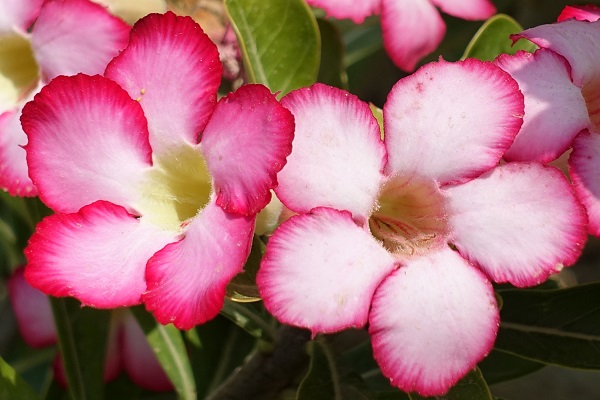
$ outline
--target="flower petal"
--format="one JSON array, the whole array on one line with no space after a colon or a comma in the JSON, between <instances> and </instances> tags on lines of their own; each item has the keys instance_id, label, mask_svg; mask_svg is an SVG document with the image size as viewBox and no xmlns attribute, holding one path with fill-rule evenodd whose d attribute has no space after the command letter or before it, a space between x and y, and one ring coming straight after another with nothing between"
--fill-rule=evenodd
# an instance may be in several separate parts
<instances>
[{"instance_id":1,"label":"flower petal","mask_svg":"<svg viewBox=\"0 0 600 400\"><path fill-rule=\"evenodd\" d=\"M283 323L310 329L314 333L329 333L352 327L361 327L366 323L372 296L377 286L395 267L393 257L364 229L355 224L349 212L325 208L316 208L310 213L293 217L278 228L270 239L257 276L257 284L267 310Z\"/></svg>"},{"instance_id":2,"label":"flower petal","mask_svg":"<svg viewBox=\"0 0 600 400\"><path fill-rule=\"evenodd\" d=\"M261 85L245 85L220 100L201 138L201 146L210 172L213 179L214 190L217 195L217 204L227 211L247 215L254 215L267 205L271 197L271 191L277 184L277 174L285 164L286 160L292 149L292 140L294 136L294 119L291 113L280 104L267 88Z\"/></svg>"},{"instance_id":3,"label":"flower petal","mask_svg":"<svg viewBox=\"0 0 600 400\"><path fill-rule=\"evenodd\" d=\"M112 14L118 16L127 22L133 25L139 19L151 13L165 13L168 7L165 0L146 0L142 1L132 0L91 0L97 3L102 4L107 7Z\"/></svg>"},{"instance_id":4,"label":"flower petal","mask_svg":"<svg viewBox=\"0 0 600 400\"><path fill-rule=\"evenodd\" d=\"M357 97L339 89L316 83L312 87L293 91L282 99L282 104L294 114L296 128L292 153L288 158L288 162L278 176L279 184L275 191L285 205L296 212L307 212L316 206L325 206L350 211L356 219L364 220L372 212L382 180L386 157L385 147L381 141L379 127L367 104L361 101Z\"/></svg>"},{"instance_id":5,"label":"flower petal","mask_svg":"<svg viewBox=\"0 0 600 400\"><path fill-rule=\"evenodd\" d=\"M188 329L214 318L220 311L223 306L226 286L233 277L241 271L249 254L253 236L254 218L229 214L216 204L213 199L190 223L183 239L167 246L150 259L146 272L147 290L142 296L148 310L152 312L158 321L163 324L172 323L180 329Z\"/></svg>"},{"instance_id":6,"label":"flower petal","mask_svg":"<svg viewBox=\"0 0 600 400\"><path fill-rule=\"evenodd\" d=\"M373 354L383 373L390 378L391 384L407 392L416 392L423 396L442 395L471 369L492 349L499 323L499 316L492 286L481 273L454 252L446 248L412 260L389 276L375 292L369 322L369 331L372 338Z\"/></svg>"},{"instance_id":7,"label":"flower petal","mask_svg":"<svg viewBox=\"0 0 600 400\"><path fill-rule=\"evenodd\" d=\"M173 240L173 233L166 231L162 231L147 223L128 214L124 208L107 202L99 201L83 208L77 214L56 214L45 218L36 228L25 251L29 263L26 268L25 276L30 284L48 294L59 297L70 296L77 298L85 305L101 308L112 308L137 304L141 303L141 295L146 287L144 273L147 261L156 252Z\"/></svg>"},{"instance_id":8,"label":"flower petal","mask_svg":"<svg viewBox=\"0 0 600 400\"><path fill-rule=\"evenodd\" d=\"M142 180L144 172L151 164L151 150L148 140L147 124L139 104L133 100L116 84L108 79L98 76L80 75L72 77L58 77L51 82L24 107L21 119L23 129L28 136L27 155L30 176L38 189L40 197L45 203L56 211L65 212L75 212L83 206L98 200L105 200L127 206L137 197L136 184Z\"/></svg>"},{"instance_id":9,"label":"flower petal","mask_svg":"<svg viewBox=\"0 0 600 400\"><path fill-rule=\"evenodd\" d=\"M596 132L591 133L586 130L578 135L573 144L573 151L569 159L570 175L576 190L577 195L586 208L589 220L589 233L600 237L600 180L598 180L598 171L600 171L600 133Z\"/></svg>"},{"instance_id":10,"label":"flower petal","mask_svg":"<svg viewBox=\"0 0 600 400\"><path fill-rule=\"evenodd\" d=\"M429 0L382 0L381 22L383 38L383 43L387 53L398 68L408 72L413 71L420 60L434 51L443 39L446 29L444 22L436 9Z\"/></svg>"},{"instance_id":11,"label":"flower petal","mask_svg":"<svg viewBox=\"0 0 600 400\"><path fill-rule=\"evenodd\" d=\"M0 188L5 189L11 196L22 196L31 197L37 195L37 190L30 178L28 174L28 168L26 160L26 153L23 147L27 142L27 137L22 129L19 118L21 114L21 109L19 108L0 115Z\"/></svg>"},{"instance_id":12,"label":"flower petal","mask_svg":"<svg viewBox=\"0 0 600 400\"><path fill-rule=\"evenodd\" d=\"M7 33L15 30L19 30L22 32L26 32L27 30L37 17L45 0L2 0L0 3L0 34Z\"/></svg>"},{"instance_id":13,"label":"flower petal","mask_svg":"<svg viewBox=\"0 0 600 400\"><path fill-rule=\"evenodd\" d=\"M144 333L133 316L130 312L126 312L121 321L121 333L120 340L121 344L122 360L128 375L135 384L147 390L160 391L165 391L172 390L173 386L157 359L148 342Z\"/></svg>"},{"instance_id":14,"label":"flower petal","mask_svg":"<svg viewBox=\"0 0 600 400\"><path fill-rule=\"evenodd\" d=\"M26 281L23 275L25 269L19 267L7 281L8 293L21 335L26 344L31 347L38 348L48 346L57 342L57 336L49 300L46 295L30 286Z\"/></svg>"},{"instance_id":15,"label":"flower petal","mask_svg":"<svg viewBox=\"0 0 600 400\"><path fill-rule=\"evenodd\" d=\"M204 128L216 104L216 94L221 80L222 68L216 47L197 24L190 17L179 17L169 12L163 15L152 14L138 21L132 29L130 42L126 49L108 65L105 75L117 82L126 90L132 98L139 100L148 121L150 133L150 141L155 152L162 154L174 146L178 146L183 142L198 144L198 135Z\"/></svg>"},{"instance_id":16,"label":"flower petal","mask_svg":"<svg viewBox=\"0 0 600 400\"><path fill-rule=\"evenodd\" d=\"M600 82L600 47L596 45L600 42L600 21L592 22L571 19L557 23L537 26L524 31L514 37L524 37L541 47L550 49L566 58L572 69L573 83L580 87L595 82Z\"/></svg>"},{"instance_id":17,"label":"flower petal","mask_svg":"<svg viewBox=\"0 0 600 400\"><path fill-rule=\"evenodd\" d=\"M492 16L496 13L496 9L493 4L493 3L488 0L462 0L458 1L454 0L431 0L433 4L441 8L444 13L466 20L483 20Z\"/></svg>"},{"instance_id":18,"label":"flower petal","mask_svg":"<svg viewBox=\"0 0 600 400\"><path fill-rule=\"evenodd\" d=\"M31 34L32 45L37 60L47 81L59 75L73 75L77 73L98 74L103 72L108 62L122 50L127 44L130 27L121 20L109 14L104 7L86 0L48 0L44 5L35 24Z\"/></svg>"},{"instance_id":19,"label":"flower petal","mask_svg":"<svg viewBox=\"0 0 600 400\"><path fill-rule=\"evenodd\" d=\"M392 88L384 108L385 141L388 149L388 172L410 175L419 175L437 180L441 183L456 182L475 177L496 165L503 154L513 141L521 125L524 106L523 99L517 84L508 74L492 64L471 59L455 63L441 61L425 65L413 74L401 80Z\"/></svg>"},{"instance_id":20,"label":"flower petal","mask_svg":"<svg viewBox=\"0 0 600 400\"><path fill-rule=\"evenodd\" d=\"M492 170L478 178L464 184L445 188L449 201L449 221L452 233L450 240L467 259L479 265L494 282L508 282L520 287L536 285L542 282L550 275L575 262L580 254L586 238L587 222L585 212L573 193L573 189L561 172L555 168L535 163L508 163Z\"/></svg>"},{"instance_id":21,"label":"flower petal","mask_svg":"<svg viewBox=\"0 0 600 400\"><path fill-rule=\"evenodd\" d=\"M549 162L557 158L569 148L574 137L583 129L591 124L584 99L580 89L571 82L569 66L564 58L549 50L541 49L533 54L521 51L513 56L505 54L496 59L494 63L508 73L517 81L525 99L525 113L521 130L509 150L505 153L504 158L509 160Z\"/></svg>"},{"instance_id":22,"label":"flower petal","mask_svg":"<svg viewBox=\"0 0 600 400\"><path fill-rule=\"evenodd\" d=\"M379 12L381 0L363 0L359 1L351 0L307 0L308 4L313 7L317 7L325 10L327 16L339 19L350 19L359 24L363 22L366 17L380 13Z\"/></svg>"},{"instance_id":23,"label":"flower petal","mask_svg":"<svg viewBox=\"0 0 600 400\"><path fill-rule=\"evenodd\" d=\"M557 23L558 22L572 18L579 20L595 21L600 19L600 7L592 4L582 5L566 6L561 12L557 19Z\"/></svg>"}]
</instances>

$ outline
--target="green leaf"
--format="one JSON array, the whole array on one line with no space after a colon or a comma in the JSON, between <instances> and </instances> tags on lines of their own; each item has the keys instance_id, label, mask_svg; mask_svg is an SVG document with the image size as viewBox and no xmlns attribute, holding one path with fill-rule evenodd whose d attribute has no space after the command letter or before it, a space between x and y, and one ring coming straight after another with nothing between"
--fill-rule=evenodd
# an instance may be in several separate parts
<instances>
[{"instance_id":1,"label":"green leaf","mask_svg":"<svg viewBox=\"0 0 600 400\"><path fill-rule=\"evenodd\" d=\"M493 60L502 53L513 54L520 50L531 52L536 50L537 46L525 39L520 39L515 43L510 39L510 35L522 32L523 28L510 16L503 14L497 14L485 22L472 39L466 49L462 58L476 58L485 61L489 61Z\"/></svg>"},{"instance_id":2,"label":"green leaf","mask_svg":"<svg viewBox=\"0 0 600 400\"><path fill-rule=\"evenodd\" d=\"M329 21L322 19L317 19L319 29L321 38L321 59L318 77L318 81L322 83L344 89L348 89L347 75L343 64L344 48L341 35L337 27Z\"/></svg>"},{"instance_id":3,"label":"green leaf","mask_svg":"<svg viewBox=\"0 0 600 400\"><path fill-rule=\"evenodd\" d=\"M260 266L260 263L264 254L266 246L259 237L255 235L253 239L252 249L242 272L235 276L227 286L226 291L226 296L233 301L243 303L261 301L256 282L256 275Z\"/></svg>"},{"instance_id":4,"label":"green leaf","mask_svg":"<svg viewBox=\"0 0 600 400\"><path fill-rule=\"evenodd\" d=\"M108 335L110 312L81 306L77 300L70 298L49 298L52 308L57 331L62 360L71 395L74 400L86 400L103 399L104 384L103 380L105 353Z\"/></svg>"},{"instance_id":5,"label":"green leaf","mask_svg":"<svg viewBox=\"0 0 600 400\"><path fill-rule=\"evenodd\" d=\"M358 374L340 362L323 338L310 342L311 363L309 371L300 385L297 395L297 400L374 400L375 396L367 387Z\"/></svg>"},{"instance_id":6,"label":"green leaf","mask_svg":"<svg viewBox=\"0 0 600 400\"><path fill-rule=\"evenodd\" d=\"M488 384L492 384L501 382L520 377L531 373L537 371L546 366L546 364L536 362L495 349L478 365L482 372Z\"/></svg>"},{"instance_id":7,"label":"green leaf","mask_svg":"<svg viewBox=\"0 0 600 400\"><path fill-rule=\"evenodd\" d=\"M272 318L269 314L265 312L261 305L249 304L242 304L227 300L226 300L220 314L229 319L252 336L258 339L265 339L272 342L274 339L274 328L272 324Z\"/></svg>"},{"instance_id":8,"label":"green leaf","mask_svg":"<svg viewBox=\"0 0 600 400\"><path fill-rule=\"evenodd\" d=\"M412 400L434 399L439 400L494 400L494 399L480 370L476 368L459 381L446 395L431 397L423 397L413 393L409 394L409 398Z\"/></svg>"},{"instance_id":9,"label":"green leaf","mask_svg":"<svg viewBox=\"0 0 600 400\"><path fill-rule=\"evenodd\" d=\"M242 53L249 82L265 84L272 92L281 92L281 96L295 89L313 84L316 80L319 68L320 48L320 38L315 18L304 0L226 0L225 4L228 15L236 32Z\"/></svg>"},{"instance_id":10,"label":"green leaf","mask_svg":"<svg viewBox=\"0 0 600 400\"><path fill-rule=\"evenodd\" d=\"M540 362L576 368L600 370L600 301L600 282L566 289L552 290L505 290L500 292L504 302L501 312L501 324L495 347L500 350Z\"/></svg>"},{"instance_id":11,"label":"green leaf","mask_svg":"<svg viewBox=\"0 0 600 400\"><path fill-rule=\"evenodd\" d=\"M187 354L185 345L180 331L172 325L161 325L141 306L131 307L131 310L145 333L147 340L164 370L171 381L180 399L187 400L195 400L197 396L196 391L196 387L190 362Z\"/></svg>"},{"instance_id":12,"label":"green leaf","mask_svg":"<svg viewBox=\"0 0 600 400\"><path fill-rule=\"evenodd\" d=\"M40 400L38 395L33 390L15 371L14 369L1 358L0 359L0 399Z\"/></svg>"}]
</instances>

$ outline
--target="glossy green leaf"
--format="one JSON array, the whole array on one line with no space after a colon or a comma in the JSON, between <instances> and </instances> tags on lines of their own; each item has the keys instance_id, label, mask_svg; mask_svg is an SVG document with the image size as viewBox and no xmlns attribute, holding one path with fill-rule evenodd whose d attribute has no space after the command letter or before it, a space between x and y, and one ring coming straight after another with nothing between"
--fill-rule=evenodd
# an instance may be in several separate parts
<instances>
[{"instance_id":1,"label":"glossy green leaf","mask_svg":"<svg viewBox=\"0 0 600 400\"><path fill-rule=\"evenodd\" d=\"M179 398L183 400L195 400L197 396L196 391L196 387L190 361L188 357L185 345L180 331L172 325L161 325L141 306L131 308L132 311L145 334L150 345L161 365L174 386Z\"/></svg>"},{"instance_id":2,"label":"glossy green leaf","mask_svg":"<svg viewBox=\"0 0 600 400\"><path fill-rule=\"evenodd\" d=\"M468 374L453 387L449 391L445 396L423 397L412 393L408 395L411 400L423 400L427 399L446 400L494 400L494 399L484 378L480 370L477 368Z\"/></svg>"},{"instance_id":3,"label":"glossy green leaf","mask_svg":"<svg viewBox=\"0 0 600 400\"><path fill-rule=\"evenodd\" d=\"M99 310L87 307L82 307L78 301L71 298L55 298L49 297L54 316L55 323L58 336L61 355L71 395L74 400L86 400L103 399L104 384L103 380L105 353L108 335L110 312L105 310Z\"/></svg>"},{"instance_id":4,"label":"glossy green leaf","mask_svg":"<svg viewBox=\"0 0 600 400\"><path fill-rule=\"evenodd\" d=\"M540 362L576 368L600 370L600 282L566 289L552 290L504 290L500 292L504 302L501 312L501 324L495 347L500 350Z\"/></svg>"},{"instance_id":5,"label":"glossy green leaf","mask_svg":"<svg viewBox=\"0 0 600 400\"><path fill-rule=\"evenodd\" d=\"M255 235L253 239L252 249L242 272L235 276L226 288L226 296L233 301L243 303L260 301L260 295L256 283L256 275L260 266L260 263L265 252L266 246L259 237Z\"/></svg>"},{"instance_id":6,"label":"glossy green leaf","mask_svg":"<svg viewBox=\"0 0 600 400\"><path fill-rule=\"evenodd\" d=\"M519 39L514 45L509 35L519 33L524 29L511 17L504 14L497 14L486 21L471 40L462 58L476 58L485 61L490 61L494 59L502 53L513 54L520 50L532 52L538 47L526 39Z\"/></svg>"},{"instance_id":7,"label":"glossy green leaf","mask_svg":"<svg viewBox=\"0 0 600 400\"><path fill-rule=\"evenodd\" d=\"M316 81L319 68L320 54L320 38L315 18L304 0L226 0L225 4L228 15L236 32L244 60L247 75L250 82L265 84L272 92L279 92L283 95L295 89L310 85Z\"/></svg>"},{"instance_id":8,"label":"glossy green leaf","mask_svg":"<svg viewBox=\"0 0 600 400\"><path fill-rule=\"evenodd\" d=\"M318 77L318 81L322 83L344 89L348 89L347 75L343 64L344 48L341 35L338 28L332 22L319 18L317 20L321 38L321 59Z\"/></svg>"},{"instance_id":9,"label":"glossy green leaf","mask_svg":"<svg viewBox=\"0 0 600 400\"><path fill-rule=\"evenodd\" d=\"M325 340L319 339L311 342L310 347L311 361L309 370L299 388L297 395L297 400L374 400L376 397L368 388L357 373L350 369L335 355Z\"/></svg>"},{"instance_id":10,"label":"glossy green leaf","mask_svg":"<svg viewBox=\"0 0 600 400\"><path fill-rule=\"evenodd\" d=\"M546 366L546 364L541 363L520 357L498 350L494 350L478 365L481 370L488 384L492 384L501 382L520 377L531 373L537 371Z\"/></svg>"},{"instance_id":11,"label":"glossy green leaf","mask_svg":"<svg viewBox=\"0 0 600 400\"><path fill-rule=\"evenodd\" d=\"M0 359L0 399L39 400L40 398L33 390L16 372L14 369L1 358Z\"/></svg>"}]
</instances>

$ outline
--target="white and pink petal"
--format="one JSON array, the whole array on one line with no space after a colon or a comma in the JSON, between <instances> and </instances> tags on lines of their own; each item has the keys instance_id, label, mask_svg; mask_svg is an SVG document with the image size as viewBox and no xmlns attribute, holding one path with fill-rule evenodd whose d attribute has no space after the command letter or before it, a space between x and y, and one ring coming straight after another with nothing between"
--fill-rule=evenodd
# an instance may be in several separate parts
<instances>
[{"instance_id":1,"label":"white and pink petal","mask_svg":"<svg viewBox=\"0 0 600 400\"><path fill-rule=\"evenodd\" d=\"M20 123L21 107L0 115L0 188L7 191L13 196L22 196L29 197L37 195L37 189L29 177L26 159L26 153L23 147L27 142L27 137L23 131Z\"/></svg>"},{"instance_id":2,"label":"white and pink petal","mask_svg":"<svg viewBox=\"0 0 600 400\"><path fill-rule=\"evenodd\" d=\"M548 162L557 158L569 148L575 136L583 129L591 124L585 101L580 88L572 83L570 75L570 67L563 57L549 50L539 49L534 54L522 51L512 55L503 54L493 62L512 76L517 82L524 96L525 104L525 111L522 127L515 140L504 156L507 161L535 161Z\"/></svg>"},{"instance_id":3,"label":"white and pink petal","mask_svg":"<svg viewBox=\"0 0 600 400\"><path fill-rule=\"evenodd\" d=\"M542 283L550 275L575 262L581 253L587 234L587 218L584 208L575 196L573 188L562 173L555 168L535 163L520 163L514 162L500 166L467 183L444 188L449 200L449 223L452 231L450 240L464 257L478 266L495 282L508 282L519 287L533 286Z\"/></svg>"},{"instance_id":4,"label":"white and pink petal","mask_svg":"<svg viewBox=\"0 0 600 400\"><path fill-rule=\"evenodd\" d=\"M98 200L104 200L129 207L137 197L137 189L152 161L146 120L139 104L114 82L100 76L79 75L71 77L60 76L47 85L24 107L21 119L23 129L28 136L27 155L30 176L38 190L40 198L52 209L59 212L76 212L83 206Z\"/></svg>"},{"instance_id":5,"label":"white and pink petal","mask_svg":"<svg viewBox=\"0 0 600 400\"><path fill-rule=\"evenodd\" d=\"M576 137L573 143L573 151L569 159L569 163L570 175L574 185L578 197L586 208L589 220L589 233L596 236L600 236L600 182L598 178L598 173L600 170L600 133L585 130Z\"/></svg>"},{"instance_id":6,"label":"white and pink petal","mask_svg":"<svg viewBox=\"0 0 600 400\"><path fill-rule=\"evenodd\" d=\"M493 347L499 323L499 316L493 288L484 275L455 252L447 247L438 251L414 258L387 277L375 292L369 319L369 326L374 356L384 375L389 378L391 384L407 392L416 392L423 396L438 396L444 394L476 365Z\"/></svg>"},{"instance_id":7,"label":"white and pink petal","mask_svg":"<svg viewBox=\"0 0 600 400\"><path fill-rule=\"evenodd\" d=\"M150 132L150 142L156 154L168 156L169 150L182 144L197 144L199 134L205 127L215 106L217 90L221 82L222 69L217 48L199 26L189 17L182 17L169 12L165 14L152 14L138 21L131 30L131 37L127 48L107 66L105 76L117 82L128 92L131 97L139 101L147 118Z\"/></svg>"},{"instance_id":8,"label":"white and pink petal","mask_svg":"<svg viewBox=\"0 0 600 400\"><path fill-rule=\"evenodd\" d=\"M445 13L466 20L483 20L493 16L496 12L496 8L490 0L430 0Z\"/></svg>"},{"instance_id":9,"label":"white and pink petal","mask_svg":"<svg viewBox=\"0 0 600 400\"><path fill-rule=\"evenodd\" d=\"M4 0L0 2L0 34L12 33L14 31L19 31L24 34L27 30L36 19L45 0Z\"/></svg>"},{"instance_id":10,"label":"white and pink petal","mask_svg":"<svg viewBox=\"0 0 600 400\"><path fill-rule=\"evenodd\" d=\"M23 339L27 345L36 348L48 346L57 342L57 335L54 323L53 316L49 300L45 294L29 285L24 277L24 268L18 268L10 277L7 281L7 285L9 297L16 319L19 330Z\"/></svg>"},{"instance_id":11,"label":"white and pink petal","mask_svg":"<svg viewBox=\"0 0 600 400\"><path fill-rule=\"evenodd\" d=\"M363 0L359 1L353 0L307 0L307 3L312 6L325 10L327 16L339 19L350 19L358 24L362 23L366 17L378 14L380 10L380 6L381 0Z\"/></svg>"},{"instance_id":12,"label":"white and pink petal","mask_svg":"<svg viewBox=\"0 0 600 400\"><path fill-rule=\"evenodd\" d=\"M458 182L475 177L496 165L506 150L510 147L522 124L524 101L517 84L508 74L489 62L468 59L461 62L452 63L441 60L424 66L413 74L400 80L392 89L384 107L384 119L385 141L388 152L388 173L415 174L436 180L440 183Z\"/></svg>"},{"instance_id":13,"label":"white and pink petal","mask_svg":"<svg viewBox=\"0 0 600 400\"><path fill-rule=\"evenodd\" d=\"M141 304L141 294L147 289L144 277L147 262L156 252L175 239L171 232L161 230L143 220L130 215L124 208L107 202L99 201L82 208L77 214L55 214L47 217L38 224L25 250L28 263L24 276L31 285L47 294L58 297L68 296L77 298L82 304L100 308L113 308Z\"/></svg>"},{"instance_id":14,"label":"white and pink petal","mask_svg":"<svg viewBox=\"0 0 600 400\"><path fill-rule=\"evenodd\" d=\"M214 190L217 195L216 203L228 212L246 215L254 215L267 205L271 198L270 190L277 186L277 174L286 163L286 158L292 150L292 142L294 135L294 116L278 102L273 94L264 85L244 85L235 92L228 95L220 100L208 124L201 137L201 147L213 180Z\"/></svg>"},{"instance_id":15,"label":"white and pink petal","mask_svg":"<svg viewBox=\"0 0 600 400\"><path fill-rule=\"evenodd\" d=\"M398 68L408 72L413 71L420 60L434 51L442 41L446 31L445 23L436 9L429 0L382 0L381 21L384 48L391 59Z\"/></svg>"},{"instance_id":16,"label":"white and pink petal","mask_svg":"<svg viewBox=\"0 0 600 400\"><path fill-rule=\"evenodd\" d=\"M241 272L249 254L252 242L255 218L227 213L212 200L189 223L182 239L167 246L152 257L146 270L147 289L142 296L147 309L154 314L155 318L162 324L172 323L180 329L190 329L215 317L220 311L224 303L226 286L235 275Z\"/></svg>"},{"instance_id":17,"label":"white and pink petal","mask_svg":"<svg viewBox=\"0 0 600 400\"><path fill-rule=\"evenodd\" d=\"M127 45L130 27L124 22L111 14L102 6L87 0L48 0L44 5L35 24L31 34L31 41L35 56L41 68L43 78L48 81L59 75L73 75L78 73L93 74L102 73L111 59L118 54Z\"/></svg>"},{"instance_id":18,"label":"white and pink petal","mask_svg":"<svg viewBox=\"0 0 600 400\"><path fill-rule=\"evenodd\" d=\"M596 5L592 4L586 5L579 5L567 6L562 10L557 19L557 22L573 18L584 21L595 21L600 19L600 7Z\"/></svg>"},{"instance_id":19,"label":"white and pink petal","mask_svg":"<svg viewBox=\"0 0 600 400\"><path fill-rule=\"evenodd\" d=\"M310 87L293 91L282 99L282 104L294 114L296 126L292 152L286 165L278 175L279 185L275 191L285 205L296 212L307 212L318 206L322 206L351 211L354 218L363 223L373 210L380 186L384 178L383 171L386 161L386 151L380 136L379 126L367 104L361 101L355 96L339 89L320 84L316 84Z\"/></svg>"},{"instance_id":20,"label":"white and pink petal","mask_svg":"<svg viewBox=\"0 0 600 400\"><path fill-rule=\"evenodd\" d=\"M369 232L355 223L350 213L329 208L315 208L311 213L294 216L279 227L270 239L257 276L257 284L266 309L283 323L310 329L313 334L335 332L348 328L360 328L366 324L373 293L382 280L395 268L395 260Z\"/></svg>"}]
</instances>

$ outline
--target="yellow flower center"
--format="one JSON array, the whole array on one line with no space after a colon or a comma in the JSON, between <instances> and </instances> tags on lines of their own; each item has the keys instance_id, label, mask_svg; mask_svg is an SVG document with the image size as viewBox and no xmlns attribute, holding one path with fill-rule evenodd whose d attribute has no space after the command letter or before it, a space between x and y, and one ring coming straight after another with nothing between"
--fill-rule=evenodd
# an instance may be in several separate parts
<instances>
[{"instance_id":1,"label":"yellow flower center","mask_svg":"<svg viewBox=\"0 0 600 400\"><path fill-rule=\"evenodd\" d=\"M26 95L27 92L32 89L37 81L39 74L39 69L29 40L22 36L15 34L6 35L0 36L0 111L2 111L15 106L18 100Z\"/></svg>"},{"instance_id":2,"label":"yellow flower center","mask_svg":"<svg viewBox=\"0 0 600 400\"><path fill-rule=\"evenodd\" d=\"M413 177L394 176L386 182L380 192L377 209L371 216L369 220L369 227L374 237L382 241L387 250L398 256L409 256L426 252L435 247L446 244L448 233L446 206L446 199L433 180Z\"/></svg>"},{"instance_id":3,"label":"yellow flower center","mask_svg":"<svg viewBox=\"0 0 600 400\"><path fill-rule=\"evenodd\" d=\"M176 149L164 153L159 157L154 157L153 166L149 171L141 189L142 196L135 207L146 220L166 229L175 230L181 229L189 219L197 215L200 210L208 203L211 193L211 178L199 147L190 145L184 145Z\"/></svg>"}]
</instances>

